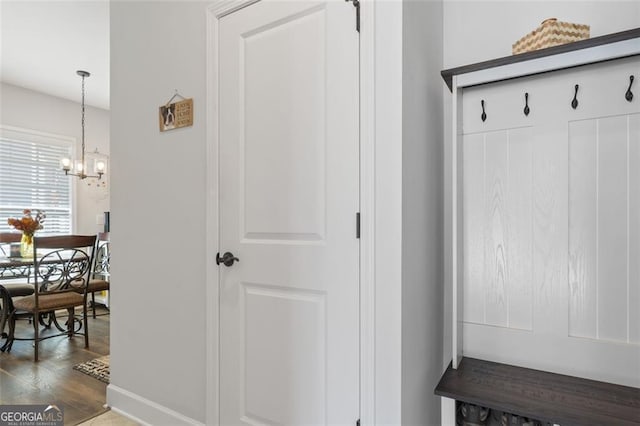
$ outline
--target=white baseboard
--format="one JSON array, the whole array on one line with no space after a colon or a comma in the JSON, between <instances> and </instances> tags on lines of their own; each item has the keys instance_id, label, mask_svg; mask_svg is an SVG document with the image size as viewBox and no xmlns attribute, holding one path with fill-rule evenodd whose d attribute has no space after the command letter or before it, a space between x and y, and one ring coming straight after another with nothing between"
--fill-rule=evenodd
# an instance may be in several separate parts
<instances>
[{"instance_id":1,"label":"white baseboard","mask_svg":"<svg viewBox=\"0 0 640 426\"><path fill-rule=\"evenodd\" d=\"M114 411L140 424L157 426L164 425L192 425L202 426L202 423L138 395L114 385L110 384L107 387L107 405Z\"/></svg>"}]
</instances>

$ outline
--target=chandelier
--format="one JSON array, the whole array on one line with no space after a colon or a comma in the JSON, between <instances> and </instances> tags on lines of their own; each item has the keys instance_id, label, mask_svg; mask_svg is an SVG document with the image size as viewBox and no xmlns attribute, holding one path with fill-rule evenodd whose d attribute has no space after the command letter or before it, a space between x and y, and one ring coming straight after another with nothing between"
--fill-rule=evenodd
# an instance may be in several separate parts
<instances>
[{"instance_id":1,"label":"chandelier","mask_svg":"<svg viewBox=\"0 0 640 426\"><path fill-rule=\"evenodd\" d=\"M96 175L88 175L85 154L85 78L90 76L90 72L79 70L75 72L82 77L82 117L81 121L82 131L82 150L80 159L74 162L69 158L63 158L61 161L62 168L66 175L75 176L82 180L86 178L95 178L100 179L106 170L106 163L103 159L97 158L94 161L93 168L93 172Z\"/></svg>"}]
</instances>

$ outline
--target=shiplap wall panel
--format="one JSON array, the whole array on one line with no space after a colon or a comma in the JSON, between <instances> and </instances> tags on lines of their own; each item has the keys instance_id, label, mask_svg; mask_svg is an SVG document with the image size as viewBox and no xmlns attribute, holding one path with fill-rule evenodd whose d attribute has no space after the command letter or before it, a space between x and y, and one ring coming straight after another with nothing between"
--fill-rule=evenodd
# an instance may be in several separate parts
<instances>
[{"instance_id":1,"label":"shiplap wall panel","mask_svg":"<svg viewBox=\"0 0 640 426\"><path fill-rule=\"evenodd\" d=\"M464 89L462 103L464 193L463 228L463 286L465 306L463 318L464 355L640 387L640 88L632 102L627 102L620 88L639 69L640 58L636 57ZM522 114L524 92L529 92L530 116ZM580 84L577 109L570 107L575 84ZM480 102L484 99L488 119L482 123ZM477 247L479 238L484 240L484 248Z\"/></svg>"},{"instance_id":2,"label":"shiplap wall panel","mask_svg":"<svg viewBox=\"0 0 640 426\"><path fill-rule=\"evenodd\" d=\"M511 129L508 134L508 169L506 223L507 232L506 247L507 259L508 327L528 330L532 330L532 280L533 269L531 260L533 247L532 232L532 205L533 201L532 186L533 163L532 138L532 128Z\"/></svg>"},{"instance_id":3,"label":"shiplap wall panel","mask_svg":"<svg viewBox=\"0 0 640 426\"><path fill-rule=\"evenodd\" d=\"M507 217L506 204L508 173L508 132L504 131L488 132L485 136L485 209L484 214L485 230L485 275L486 279L485 296L485 312L486 324L496 326L507 327L508 323L507 284L507 249L506 245L507 235Z\"/></svg>"},{"instance_id":4,"label":"shiplap wall panel","mask_svg":"<svg viewBox=\"0 0 640 426\"><path fill-rule=\"evenodd\" d=\"M577 337L596 338L597 332L597 195L597 120L581 120L569 123L569 289L569 335Z\"/></svg>"},{"instance_id":5,"label":"shiplap wall panel","mask_svg":"<svg viewBox=\"0 0 640 426\"><path fill-rule=\"evenodd\" d=\"M464 321L495 326L532 330L532 279L533 269L531 258L533 248L532 231L532 167L533 155L531 127L465 135L463 153L466 166L464 178L464 210L483 211L483 215L464 215L464 238L465 256L464 283Z\"/></svg>"},{"instance_id":6,"label":"shiplap wall panel","mask_svg":"<svg viewBox=\"0 0 640 426\"><path fill-rule=\"evenodd\" d=\"M534 332L554 336L562 335L567 336L568 330L568 315L566 311L568 288L568 264L568 202L566 189L568 184L568 174L566 169L568 160L567 136L568 132L566 124L538 124L534 130L533 165L534 174L533 193L533 282ZM538 106L541 110L545 106Z\"/></svg>"},{"instance_id":7,"label":"shiplap wall panel","mask_svg":"<svg viewBox=\"0 0 640 426\"><path fill-rule=\"evenodd\" d=\"M628 299L629 315L629 334L628 339L630 343L640 344L640 114L634 114L629 116L629 164L628 168L629 176L629 262L629 295Z\"/></svg>"},{"instance_id":8,"label":"shiplap wall panel","mask_svg":"<svg viewBox=\"0 0 640 426\"><path fill-rule=\"evenodd\" d=\"M627 213L628 190L627 181L627 139L628 135L627 116L619 116L598 119L598 226L597 231L598 267L598 304L597 308L598 324L598 339L627 342L627 248L628 244Z\"/></svg>"},{"instance_id":9,"label":"shiplap wall panel","mask_svg":"<svg viewBox=\"0 0 640 426\"><path fill-rule=\"evenodd\" d=\"M485 240L484 235L485 231L484 214L478 215L463 215L464 258L470 260L464 263L463 286L464 296L463 317L465 321L485 324L485 273L484 248ZM467 209L484 213L484 196L485 192L484 185L485 180L484 173L484 135L480 134L464 135L463 144L463 160L466 166L463 185L463 205Z\"/></svg>"}]
</instances>

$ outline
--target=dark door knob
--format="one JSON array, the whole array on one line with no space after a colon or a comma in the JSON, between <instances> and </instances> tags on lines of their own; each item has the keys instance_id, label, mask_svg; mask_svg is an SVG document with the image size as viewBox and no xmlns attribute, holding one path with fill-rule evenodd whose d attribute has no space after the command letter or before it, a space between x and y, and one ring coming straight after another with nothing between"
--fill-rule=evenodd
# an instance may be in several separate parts
<instances>
[{"instance_id":1,"label":"dark door knob","mask_svg":"<svg viewBox=\"0 0 640 426\"><path fill-rule=\"evenodd\" d=\"M225 266L229 267L233 265L235 261L239 261L240 260L236 257L230 252L225 252L223 256L221 258L219 253L216 254L216 262L219 266L222 262Z\"/></svg>"}]
</instances>

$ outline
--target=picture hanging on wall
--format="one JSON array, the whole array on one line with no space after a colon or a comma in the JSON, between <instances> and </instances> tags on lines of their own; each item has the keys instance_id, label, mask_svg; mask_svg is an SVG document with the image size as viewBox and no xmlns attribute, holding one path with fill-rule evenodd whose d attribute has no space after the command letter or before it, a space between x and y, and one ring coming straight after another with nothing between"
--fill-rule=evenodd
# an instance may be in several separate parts
<instances>
[{"instance_id":1,"label":"picture hanging on wall","mask_svg":"<svg viewBox=\"0 0 640 426\"><path fill-rule=\"evenodd\" d=\"M161 132L193 125L193 99L184 99L180 101L172 103L168 103L159 107L159 127Z\"/></svg>"}]
</instances>

